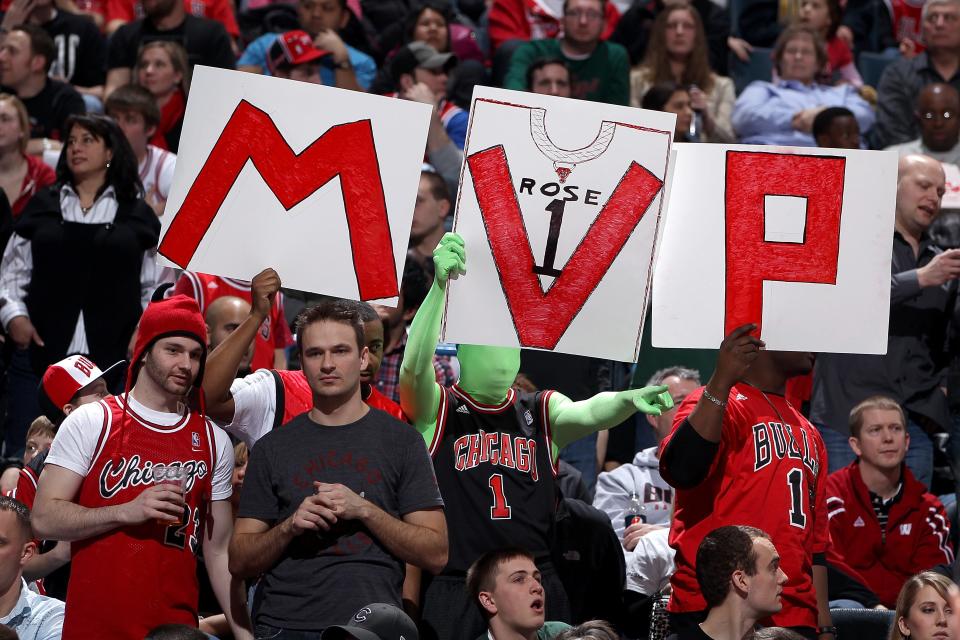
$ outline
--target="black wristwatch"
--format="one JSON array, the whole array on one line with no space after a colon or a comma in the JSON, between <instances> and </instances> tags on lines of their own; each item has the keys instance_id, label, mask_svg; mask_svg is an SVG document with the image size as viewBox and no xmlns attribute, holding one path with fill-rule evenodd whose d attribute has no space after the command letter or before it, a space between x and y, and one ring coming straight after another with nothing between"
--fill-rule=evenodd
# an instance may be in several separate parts
<instances>
[{"instance_id":1,"label":"black wristwatch","mask_svg":"<svg viewBox=\"0 0 960 640\"><path fill-rule=\"evenodd\" d=\"M341 62L333 64L334 68L344 70L350 70L352 67L349 59L348 59Z\"/></svg>"},{"instance_id":2,"label":"black wristwatch","mask_svg":"<svg viewBox=\"0 0 960 640\"><path fill-rule=\"evenodd\" d=\"M839 637L835 626L819 626L817 632L817 637L825 635L832 635L836 639Z\"/></svg>"}]
</instances>

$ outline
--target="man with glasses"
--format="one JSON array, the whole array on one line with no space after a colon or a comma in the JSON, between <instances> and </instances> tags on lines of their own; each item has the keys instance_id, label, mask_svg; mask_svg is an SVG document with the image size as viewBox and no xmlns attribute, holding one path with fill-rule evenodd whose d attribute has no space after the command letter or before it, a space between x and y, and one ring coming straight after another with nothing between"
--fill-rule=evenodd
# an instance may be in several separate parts
<instances>
[{"instance_id":1,"label":"man with glasses","mask_svg":"<svg viewBox=\"0 0 960 640\"><path fill-rule=\"evenodd\" d=\"M874 130L872 140L874 149L909 141L917 138L920 132L920 125L912 115L914 101L924 86L935 83L947 83L960 91L960 0L927 0L922 9L922 32L926 50L912 59L901 59L889 65L884 72L878 85L877 124Z\"/></svg>"},{"instance_id":2,"label":"man with glasses","mask_svg":"<svg viewBox=\"0 0 960 640\"><path fill-rule=\"evenodd\" d=\"M943 163L960 164L960 108L960 93L952 86L942 83L934 83L923 88L918 97L914 115L920 127L920 137L911 141L889 147L889 149L897 151L901 157L913 154L929 155Z\"/></svg>"},{"instance_id":3,"label":"man with glasses","mask_svg":"<svg viewBox=\"0 0 960 640\"><path fill-rule=\"evenodd\" d=\"M601 40L606 24L606 0L566 0L563 9L563 36L557 39L532 40L520 46L513 55L504 84L507 89L522 90L527 89L527 72L529 67L537 61L544 58L562 59L566 64L571 76L571 97L613 104L629 105L629 64L627 52L621 45Z\"/></svg>"}]
</instances>

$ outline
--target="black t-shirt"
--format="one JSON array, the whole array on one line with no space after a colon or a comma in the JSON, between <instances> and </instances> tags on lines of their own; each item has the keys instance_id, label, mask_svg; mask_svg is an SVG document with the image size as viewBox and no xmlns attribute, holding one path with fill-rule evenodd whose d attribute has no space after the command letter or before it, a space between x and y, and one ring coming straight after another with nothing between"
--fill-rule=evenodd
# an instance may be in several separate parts
<instances>
[{"instance_id":1,"label":"black t-shirt","mask_svg":"<svg viewBox=\"0 0 960 640\"><path fill-rule=\"evenodd\" d=\"M713 640L710 636L705 633L698 624L677 633L671 634L666 640Z\"/></svg>"},{"instance_id":2,"label":"black t-shirt","mask_svg":"<svg viewBox=\"0 0 960 640\"><path fill-rule=\"evenodd\" d=\"M88 17L75 14L57 9L56 17L42 26L53 39L56 47L56 56L51 66L50 75L64 80L76 86L91 87L104 84L105 78L105 40L93 21Z\"/></svg>"},{"instance_id":3,"label":"black t-shirt","mask_svg":"<svg viewBox=\"0 0 960 640\"><path fill-rule=\"evenodd\" d=\"M412 427L372 408L361 420L342 426L318 426L305 413L260 439L252 451L244 482L238 516L274 523L289 517L314 490L313 481L343 484L395 517L443 505L423 439ZM405 566L359 523L341 520L327 533L306 532L290 542L277 564L262 576L255 598L255 622L290 629L319 630L334 624L346 624L358 609L375 601L401 607L401 590Z\"/></svg>"},{"instance_id":4,"label":"black t-shirt","mask_svg":"<svg viewBox=\"0 0 960 640\"><path fill-rule=\"evenodd\" d=\"M30 98L22 99L27 109L30 121L30 138L49 138L63 141L67 134L63 130L64 123L68 116L75 114L83 114L86 110L82 96L71 85L55 80L47 79L45 86L40 93ZM10 93L16 92L6 90Z\"/></svg>"},{"instance_id":5,"label":"black t-shirt","mask_svg":"<svg viewBox=\"0 0 960 640\"><path fill-rule=\"evenodd\" d=\"M191 67L198 64L222 68L233 69L236 60L231 47L230 39L222 24L216 21L188 14L181 26L168 30L159 30L149 18L140 19L123 25L111 37L108 45L107 66L108 70L119 68L134 68L138 52L142 45L157 40L175 41L186 49Z\"/></svg>"}]
</instances>

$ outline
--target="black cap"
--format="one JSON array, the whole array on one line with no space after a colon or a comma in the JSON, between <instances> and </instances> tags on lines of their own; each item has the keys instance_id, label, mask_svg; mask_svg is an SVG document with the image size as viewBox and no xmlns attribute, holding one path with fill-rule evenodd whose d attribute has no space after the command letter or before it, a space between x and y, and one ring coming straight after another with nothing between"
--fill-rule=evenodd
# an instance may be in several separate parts
<instances>
[{"instance_id":1,"label":"black cap","mask_svg":"<svg viewBox=\"0 0 960 640\"><path fill-rule=\"evenodd\" d=\"M321 640L339 640L351 638L357 640L419 640L416 626L410 618L400 609L392 605L380 603L374 603L361 608L353 617L347 625L329 627L321 634Z\"/></svg>"}]
</instances>

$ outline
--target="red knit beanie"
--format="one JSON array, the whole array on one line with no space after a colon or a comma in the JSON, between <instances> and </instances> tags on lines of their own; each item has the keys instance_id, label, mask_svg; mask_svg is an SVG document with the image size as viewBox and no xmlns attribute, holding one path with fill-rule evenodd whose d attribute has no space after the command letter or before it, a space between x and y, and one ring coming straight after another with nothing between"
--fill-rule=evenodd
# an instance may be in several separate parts
<instances>
[{"instance_id":1,"label":"red knit beanie","mask_svg":"<svg viewBox=\"0 0 960 640\"><path fill-rule=\"evenodd\" d=\"M129 365L128 386L132 387L135 383L143 356L157 340L167 337L183 336L197 340L203 347L199 371L193 385L196 389L201 385L207 351L207 331L206 324L195 299L185 295L176 295L164 300L150 303L142 315L138 327L133 356Z\"/></svg>"}]
</instances>

